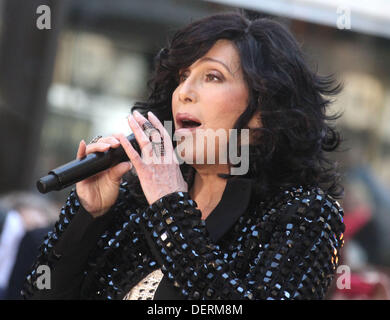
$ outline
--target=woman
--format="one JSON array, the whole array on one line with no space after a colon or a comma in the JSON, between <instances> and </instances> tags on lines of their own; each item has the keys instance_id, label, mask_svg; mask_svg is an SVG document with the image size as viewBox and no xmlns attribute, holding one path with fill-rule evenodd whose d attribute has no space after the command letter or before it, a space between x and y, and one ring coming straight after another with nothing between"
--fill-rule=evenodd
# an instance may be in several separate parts
<instances>
[{"instance_id":1,"label":"woman","mask_svg":"<svg viewBox=\"0 0 390 320\"><path fill-rule=\"evenodd\" d=\"M333 86L332 78L322 77L308 70L295 40L280 24L268 19L248 20L238 13L216 15L194 22L176 33L168 46L157 55L151 95L146 103L138 103L128 122L143 152L139 155L121 133L103 138L86 146L82 140L77 153L78 159L89 153L123 146L130 160L78 183L66 202L54 231L48 235L32 272L27 279L23 294L28 298L46 298L121 299L129 292L130 299L142 295L143 281L155 276L148 299L318 299L324 297L337 266L339 251L343 243L343 210L333 198L339 196L337 176L324 152L335 150L340 141L339 134L325 122L336 118L324 114L331 101L324 96L336 94L340 88ZM229 175L238 164L224 163L218 156L215 164L193 160L199 157L205 160L208 149L228 151L228 146L219 139L200 148L188 142L206 129L227 132L231 129L249 129L249 169L241 175ZM51 272L50 290L38 290L43 276L36 269L41 265L49 265ZM162 124L166 120L173 121L176 132L184 135L184 141L173 141ZM185 152L179 155L186 162L179 166L174 147L185 145ZM150 135L145 130L152 125L159 130ZM125 175L133 166L137 175ZM153 148L160 141L162 154Z\"/></svg>"}]
</instances>

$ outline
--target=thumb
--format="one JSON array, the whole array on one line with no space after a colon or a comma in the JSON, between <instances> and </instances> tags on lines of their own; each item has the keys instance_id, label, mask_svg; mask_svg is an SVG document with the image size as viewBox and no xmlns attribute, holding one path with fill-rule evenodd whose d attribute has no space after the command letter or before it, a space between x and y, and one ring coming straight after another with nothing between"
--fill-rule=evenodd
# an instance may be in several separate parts
<instances>
[{"instance_id":1,"label":"thumb","mask_svg":"<svg viewBox=\"0 0 390 320\"><path fill-rule=\"evenodd\" d=\"M130 161L125 161L127 162L122 162L111 168L110 173L111 179L116 182L119 182L124 174L130 170L131 170L132 166L132 165Z\"/></svg>"}]
</instances>

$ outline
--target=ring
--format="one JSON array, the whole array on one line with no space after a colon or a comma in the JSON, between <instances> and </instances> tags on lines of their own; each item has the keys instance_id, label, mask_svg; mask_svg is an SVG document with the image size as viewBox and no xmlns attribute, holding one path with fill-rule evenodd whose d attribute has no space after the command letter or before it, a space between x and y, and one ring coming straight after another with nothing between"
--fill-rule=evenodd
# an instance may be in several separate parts
<instances>
[{"instance_id":1,"label":"ring","mask_svg":"<svg viewBox=\"0 0 390 320\"><path fill-rule=\"evenodd\" d=\"M152 141L152 146L154 151L156 155L164 156L165 154L164 144L163 141L163 137L161 137L161 142L157 143Z\"/></svg>"},{"instance_id":2,"label":"ring","mask_svg":"<svg viewBox=\"0 0 390 320\"><path fill-rule=\"evenodd\" d=\"M95 143L101 138L103 137L100 135L99 135L95 137L88 143L90 144Z\"/></svg>"},{"instance_id":3,"label":"ring","mask_svg":"<svg viewBox=\"0 0 390 320\"><path fill-rule=\"evenodd\" d=\"M145 131L157 130L158 131L149 121L147 121L143 123L142 126L142 130Z\"/></svg>"},{"instance_id":4,"label":"ring","mask_svg":"<svg viewBox=\"0 0 390 320\"><path fill-rule=\"evenodd\" d=\"M159 130L152 125L149 121L146 121L142 124L142 128L145 133L149 138L149 139L152 144L153 149L156 155L164 156L165 154L163 139L163 138L160 134ZM151 137L153 131L157 131L160 136L161 142L156 142L152 141Z\"/></svg>"},{"instance_id":5,"label":"ring","mask_svg":"<svg viewBox=\"0 0 390 320\"><path fill-rule=\"evenodd\" d=\"M142 124L142 129L144 132L148 137L151 142L152 142L152 140L151 138L153 133L156 132L160 135L160 134L159 130L152 125L149 121L147 121Z\"/></svg>"}]
</instances>

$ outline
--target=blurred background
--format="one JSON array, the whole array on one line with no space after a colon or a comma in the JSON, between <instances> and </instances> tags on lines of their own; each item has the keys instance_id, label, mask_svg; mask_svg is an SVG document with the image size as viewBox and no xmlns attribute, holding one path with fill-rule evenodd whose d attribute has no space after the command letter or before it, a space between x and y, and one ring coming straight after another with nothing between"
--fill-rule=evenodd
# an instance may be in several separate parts
<instances>
[{"instance_id":1,"label":"blurred background","mask_svg":"<svg viewBox=\"0 0 390 320\"><path fill-rule=\"evenodd\" d=\"M343 115L336 123L344 139L342 150L332 156L339 161L344 178L345 198L340 202L345 211L346 232L341 264L347 267L339 270L327 299L390 299L390 37L390 0L215 0L211 1L169 0L55 0L0 0L0 134L3 144L0 160L0 299L18 299L22 280L36 255L37 248L58 214L71 188L43 195L36 190L35 181L50 170L75 158L80 139L89 142L96 134L130 133L126 119L135 101L145 99L148 93L147 85L153 66L153 58L176 29L194 20L214 13L243 9L251 17L273 17L287 26L297 38L311 66L323 74L335 73L344 84L344 91L337 97L331 111L343 111Z\"/></svg>"}]
</instances>

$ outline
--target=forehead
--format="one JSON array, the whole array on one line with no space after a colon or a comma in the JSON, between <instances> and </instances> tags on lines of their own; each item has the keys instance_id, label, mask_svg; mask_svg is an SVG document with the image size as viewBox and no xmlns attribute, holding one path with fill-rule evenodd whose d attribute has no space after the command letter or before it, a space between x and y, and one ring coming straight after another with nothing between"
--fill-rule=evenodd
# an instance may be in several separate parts
<instances>
[{"instance_id":1,"label":"forehead","mask_svg":"<svg viewBox=\"0 0 390 320\"><path fill-rule=\"evenodd\" d=\"M194 66L202 61L202 58L206 58L205 57L220 61L226 65L234 75L238 75L241 70L241 64L239 54L237 49L233 42L228 40L223 39L216 41L207 53L193 64Z\"/></svg>"}]
</instances>

